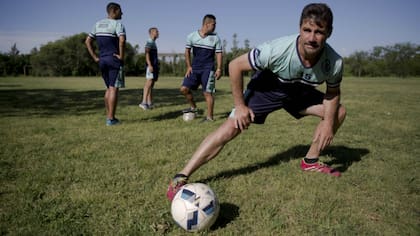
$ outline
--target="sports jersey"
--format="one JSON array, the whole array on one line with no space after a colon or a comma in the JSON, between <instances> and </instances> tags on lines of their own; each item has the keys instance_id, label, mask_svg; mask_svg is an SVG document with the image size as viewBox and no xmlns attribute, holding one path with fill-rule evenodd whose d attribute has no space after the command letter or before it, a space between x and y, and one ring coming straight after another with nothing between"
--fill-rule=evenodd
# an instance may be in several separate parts
<instances>
[{"instance_id":1,"label":"sports jersey","mask_svg":"<svg viewBox=\"0 0 420 236\"><path fill-rule=\"evenodd\" d=\"M150 62L151 62L153 67L156 67L158 64L158 51L157 46L155 40L149 38L146 43L145 48L148 48L149 50ZM146 62L146 66L147 68L147 64Z\"/></svg>"},{"instance_id":2,"label":"sports jersey","mask_svg":"<svg viewBox=\"0 0 420 236\"><path fill-rule=\"evenodd\" d=\"M341 57L327 44L325 46L317 63L312 67L305 67L302 63L298 51L298 39L299 35L293 35L291 36L282 37L275 40L264 43L251 50L248 55L249 61L254 70L260 71L268 69L278 76L278 79L284 83L291 83L298 82L314 86L317 86L321 84L325 81L328 87L339 87L342 78L343 68L343 62Z\"/></svg>"},{"instance_id":3,"label":"sports jersey","mask_svg":"<svg viewBox=\"0 0 420 236\"><path fill-rule=\"evenodd\" d=\"M214 57L216 53L222 53L222 46L221 41L219 37L216 33L212 33L203 38L200 34L198 30L188 35L187 38L186 49L193 49L193 54L192 65L193 69L210 69L214 68L215 61Z\"/></svg>"},{"instance_id":4,"label":"sports jersey","mask_svg":"<svg viewBox=\"0 0 420 236\"><path fill-rule=\"evenodd\" d=\"M97 22L94 26L92 30L89 34L89 37L96 39L99 49L99 57L113 56L113 54L119 54L119 36L126 35L125 29L121 22L113 19L106 18Z\"/></svg>"}]
</instances>

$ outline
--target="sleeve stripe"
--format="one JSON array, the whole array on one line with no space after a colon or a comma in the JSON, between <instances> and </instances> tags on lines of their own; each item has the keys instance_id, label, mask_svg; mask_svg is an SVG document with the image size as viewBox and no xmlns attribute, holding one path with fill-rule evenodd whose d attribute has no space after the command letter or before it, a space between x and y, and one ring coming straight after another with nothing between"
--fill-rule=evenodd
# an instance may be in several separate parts
<instances>
[{"instance_id":1,"label":"sleeve stripe","mask_svg":"<svg viewBox=\"0 0 420 236\"><path fill-rule=\"evenodd\" d=\"M263 69L259 67L256 62L258 60L256 59L258 56L260 51L257 49L255 48L251 50L248 54L248 59L251 66L254 70L261 70Z\"/></svg>"}]
</instances>

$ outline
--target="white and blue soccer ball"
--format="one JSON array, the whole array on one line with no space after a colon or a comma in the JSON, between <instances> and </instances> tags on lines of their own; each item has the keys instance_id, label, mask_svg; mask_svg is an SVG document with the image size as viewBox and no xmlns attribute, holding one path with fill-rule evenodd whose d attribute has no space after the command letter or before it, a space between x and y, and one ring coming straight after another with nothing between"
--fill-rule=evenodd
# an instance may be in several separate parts
<instances>
[{"instance_id":1,"label":"white and blue soccer ball","mask_svg":"<svg viewBox=\"0 0 420 236\"><path fill-rule=\"evenodd\" d=\"M208 185L201 183L190 183L183 186L176 194L171 204L171 213L174 220L178 225L189 232L202 231L210 228L215 222L219 214L220 206L217 197L212 189Z\"/></svg>"}]
</instances>

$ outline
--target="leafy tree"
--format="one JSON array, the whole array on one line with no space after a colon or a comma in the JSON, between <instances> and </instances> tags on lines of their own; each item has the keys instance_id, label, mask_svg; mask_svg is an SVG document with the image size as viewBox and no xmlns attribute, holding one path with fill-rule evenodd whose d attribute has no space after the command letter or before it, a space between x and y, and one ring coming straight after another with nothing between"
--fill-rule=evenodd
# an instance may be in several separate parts
<instances>
[{"instance_id":1,"label":"leafy tree","mask_svg":"<svg viewBox=\"0 0 420 236\"><path fill-rule=\"evenodd\" d=\"M65 37L59 40L45 44L38 49L34 47L28 55L21 55L16 44L12 45L9 52L5 53L0 53L0 76L17 76L22 75L49 76L99 76L100 72L97 64L91 58L85 46L84 42L87 36L86 32L67 37ZM349 75L361 77L366 76L394 76L403 77L420 75L420 45L408 43L400 43L390 46L376 46L370 51L357 51L345 58L345 75ZM144 75L145 71L145 57L144 52L139 53L139 45L132 46L129 42L126 43L125 64L125 75L138 76ZM174 54L161 57L160 63L160 71L162 75L183 76L185 72L185 58L180 54ZM250 40L244 39L244 46L240 47L236 32L232 37L232 46L230 51L227 51L228 41L223 39L224 56L223 59L223 70L225 76L229 75L228 68L229 63L238 56L250 50Z\"/></svg>"},{"instance_id":2,"label":"leafy tree","mask_svg":"<svg viewBox=\"0 0 420 236\"><path fill-rule=\"evenodd\" d=\"M249 52L250 48L250 41L247 39L244 40L244 48L240 48L239 46L239 42L237 38L238 36L235 32L233 35L231 51L229 52L224 51L223 63L223 67L224 75L228 76L229 74L229 69L228 67L230 62L235 58L245 53ZM226 40L223 41L226 42ZM225 47L224 47L225 49L227 48ZM248 75L248 73L245 74Z\"/></svg>"},{"instance_id":3,"label":"leafy tree","mask_svg":"<svg viewBox=\"0 0 420 236\"><path fill-rule=\"evenodd\" d=\"M361 51L355 52L345 59L345 69L352 75L361 77L362 76L396 76L400 77L415 76L420 76L420 62L419 58L420 53L419 46L409 43L401 43L391 46L377 46L373 48L371 52Z\"/></svg>"},{"instance_id":4,"label":"leafy tree","mask_svg":"<svg viewBox=\"0 0 420 236\"><path fill-rule=\"evenodd\" d=\"M55 41L42 46L38 51L34 50L31 59L31 63L33 70L33 74L37 76L72 76L93 75L97 76L100 75L98 65L91 58L84 44L87 34L85 33L78 34ZM125 65L125 69L128 74L134 74L138 72L134 61L134 59L137 53L135 49L139 46L134 47L130 44L126 42Z\"/></svg>"},{"instance_id":5,"label":"leafy tree","mask_svg":"<svg viewBox=\"0 0 420 236\"><path fill-rule=\"evenodd\" d=\"M40 47L39 51L35 52L31 57L32 73L37 76L72 76L91 75L96 74L97 66L91 59L84 45L84 41L87 35L86 33L82 33L76 35L58 40L54 42L50 42Z\"/></svg>"},{"instance_id":6,"label":"leafy tree","mask_svg":"<svg viewBox=\"0 0 420 236\"><path fill-rule=\"evenodd\" d=\"M345 68L349 70L351 74L355 75L359 77L361 77L364 73L365 75L366 67L366 66L369 60L369 54L366 52L361 51L357 51L351 55L350 56L345 62L346 63L346 67Z\"/></svg>"},{"instance_id":7,"label":"leafy tree","mask_svg":"<svg viewBox=\"0 0 420 236\"><path fill-rule=\"evenodd\" d=\"M25 70L27 65L29 64L29 55L22 55L18 49L16 44L17 43L13 44L9 52L5 54L0 54L0 75L3 76L16 76L23 75L27 72Z\"/></svg>"},{"instance_id":8,"label":"leafy tree","mask_svg":"<svg viewBox=\"0 0 420 236\"><path fill-rule=\"evenodd\" d=\"M140 73L141 69L136 63L137 51L139 47L140 46L136 45L133 47L130 43L126 42L125 52L124 65L125 74L133 76L133 75L137 75Z\"/></svg>"}]
</instances>

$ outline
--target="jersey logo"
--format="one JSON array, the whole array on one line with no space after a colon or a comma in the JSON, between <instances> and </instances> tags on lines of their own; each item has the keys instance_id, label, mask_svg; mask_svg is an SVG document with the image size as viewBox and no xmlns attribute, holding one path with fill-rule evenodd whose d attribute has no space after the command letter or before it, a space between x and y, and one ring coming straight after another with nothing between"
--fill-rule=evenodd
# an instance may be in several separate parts
<instances>
[{"instance_id":1,"label":"jersey logo","mask_svg":"<svg viewBox=\"0 0 420 236\"><path fill-rule=\"evenodd\" d=\"M303 77L304 80L310 81L310 80L312 76L311 74L304 74Z\"/></svg>"}]
</instances>

